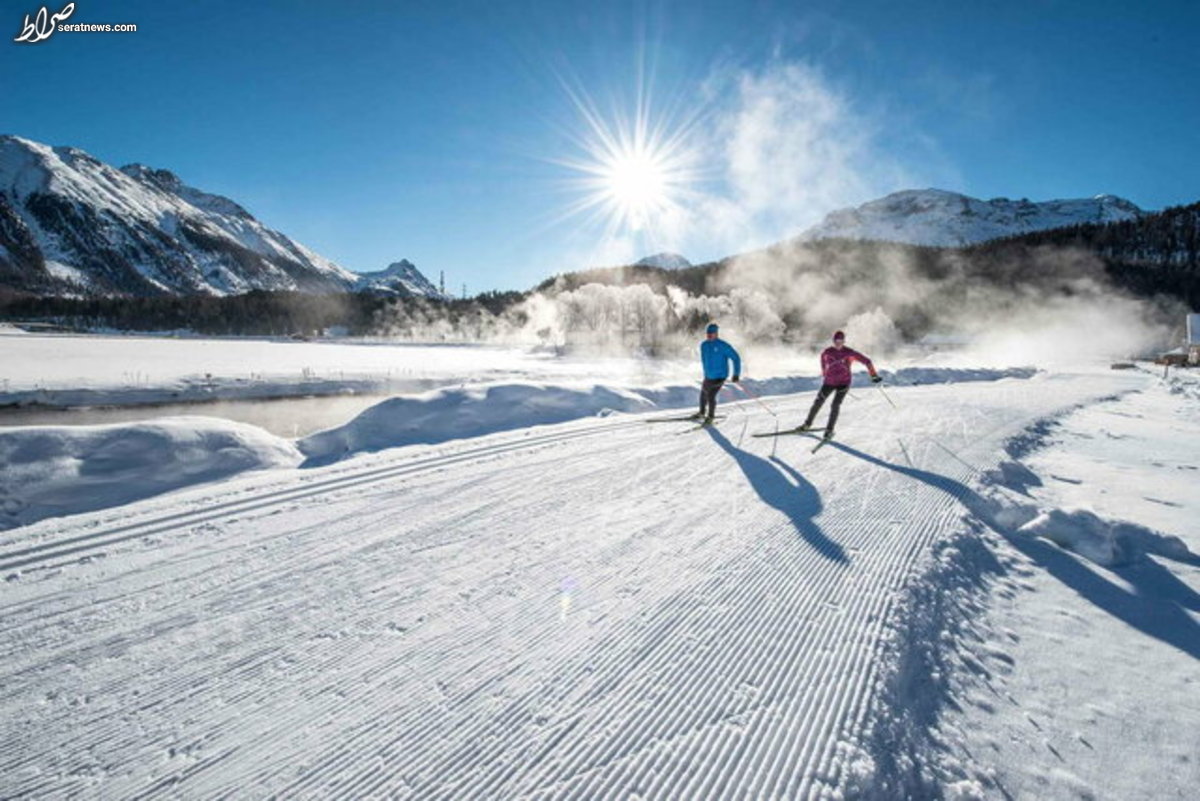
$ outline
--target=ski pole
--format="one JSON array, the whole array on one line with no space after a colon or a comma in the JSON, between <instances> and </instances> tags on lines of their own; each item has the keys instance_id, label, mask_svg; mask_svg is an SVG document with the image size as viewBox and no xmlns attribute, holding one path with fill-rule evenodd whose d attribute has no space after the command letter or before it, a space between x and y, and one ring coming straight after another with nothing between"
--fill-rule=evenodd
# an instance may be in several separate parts
<instances>
[{"instance_id":1,"label":"ski pole","mask_svg":"<svg viewBox=\"0 0 1200 801\"><path fill-rule=\"evenodd\" d=\"M882 385L877 383L875 386L883 395L887 402L891 405L893 409L897 408L895 404L890 397L883 389Z\"/></svg>"},{"instance_id":2,"label":"ski pole","mask_svg":"<svg viewBox=\"0 0 1200 801\"><path fill-rule=\"evenodd\" d=\"M774 417L778 418L778 415L764 402L758 396L751 392L739 382L731 384L738 388L749 397L756 401Z\"/></svg>"},{"instance_id":3,"label":"ski pole","mask_svg":"<svg viewBox=\"0 0 1200 801\"><path fill-rule=\"evenodd\" d=\"M937 440L930 437L925 437L929 441L949 455L957 461L976 473L983 474L980 469L966 461L954 451L947 447Z\"/></svg>"}]
</instances>

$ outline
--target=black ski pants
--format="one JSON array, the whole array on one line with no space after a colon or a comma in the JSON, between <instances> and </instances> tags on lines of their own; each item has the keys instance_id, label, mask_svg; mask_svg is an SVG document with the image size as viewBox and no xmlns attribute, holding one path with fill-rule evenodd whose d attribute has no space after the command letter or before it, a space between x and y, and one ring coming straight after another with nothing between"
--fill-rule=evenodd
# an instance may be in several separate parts
<instances>
[{"instance_id":1,"label":"black ski pants","mask_svg":"<svg viewBox=\"0 0 1200 801\"><path fill-rule=\"evenodd\" d=\"M824 403L830 394L834 394L828 421L825 427L826 436L832 436L835 428L842 402L849 389L849 386L833 386L825 384L820 388L811 407L804 425L808 427L813 426L815 419Z\"/></svg>"},{"instance_id":2,"label":"black ski pants","mask_svg":"<svg viewBox=\"0 0 1200 801\"><path fill-rule=\"evenodd\" d=\"M716 404L716 397L726 379L711 379L705 378L702 383L700 397L700 414L703 416L715 416Z\"/></svg>"}]
</instances>

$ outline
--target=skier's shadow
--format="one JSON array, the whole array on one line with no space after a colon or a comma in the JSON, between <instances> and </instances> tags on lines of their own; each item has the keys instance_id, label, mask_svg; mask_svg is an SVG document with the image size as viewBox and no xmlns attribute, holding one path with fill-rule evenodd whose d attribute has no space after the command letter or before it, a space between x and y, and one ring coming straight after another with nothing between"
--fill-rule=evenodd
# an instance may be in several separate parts
<instances>
[{"instance_id":1,"label":"skier's shadow","mask_svg":"<svg viewBox=\"0 0 1200 801\"><path fill-rule=\"evenodd\" d=\"M813 519L824 509L821 499L815 487L792 467L773 457L767 460L737 448L715 428L708 428L708 432L714 441L734 459L762 500L787 515L801 537L822 556L836 563L846 565L850 561L842 547L823 532Z\"/></svg>"},{"instance_id":2,"label":"skier's shadow","mask_svg":"<svg viewBox=\"0 0 1200 801\"><path fill-rule=\"evenodd\" d=\"M999 506L958 481L939 474L888 462L844 444L833 441L830 446L870 464L908 476L949 494L961 502L967 510L1054 577L1107 613L1146 634L1200 659L1200 626L1184 609L1200 610L1200 596L1155 560L1145 558L1126 566L1102 569L1115 574L1134 588L1127 590L1085 565L1081 560L1047 541L1018 532L998 518ZM1192 555L1179 561L1196 565L1196 556Z\"/></svg>"}]
</instances>

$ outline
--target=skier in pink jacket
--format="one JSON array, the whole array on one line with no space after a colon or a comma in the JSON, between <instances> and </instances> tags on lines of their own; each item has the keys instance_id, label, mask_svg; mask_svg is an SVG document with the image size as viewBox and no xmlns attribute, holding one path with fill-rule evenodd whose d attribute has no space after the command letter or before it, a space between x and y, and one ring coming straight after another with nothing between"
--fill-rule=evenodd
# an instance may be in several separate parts
<instances>
[{"instance_id":1,"label":"skier in pink jacket","mask_svg":"<svg viewBox=\"0 0 1200 801\"><path fill-rule=\"evenodd\" d=\"M803 432L811 430L815 419L825 401L830 394L834 395L827 424L823 435L824 439L832 439L841 405L851 383L851 363L857 361L864 365L868 371L872 382L878 383L883 380L876 372L871 360L864 355L844 346L845 334L839 330L833 334L833 345L822 352L821 359L823 382L811 407L806 420L796 431Z\"/></svg>"}]
</instances>

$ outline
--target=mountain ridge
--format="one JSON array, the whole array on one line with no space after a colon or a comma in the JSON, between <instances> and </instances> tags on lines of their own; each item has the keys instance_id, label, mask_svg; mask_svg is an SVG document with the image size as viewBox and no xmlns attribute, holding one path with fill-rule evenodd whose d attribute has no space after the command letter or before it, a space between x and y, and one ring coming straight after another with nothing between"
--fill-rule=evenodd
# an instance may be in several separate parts
<instances>
[{"instance_id":1,"label":"mountain ridge","mask_svg":"<svg viewBox=\"0 0 1200 801\"><path fill-rule=\"evenodd\" d=\"M421 295L433 298L445 298L444 293L419 271L417 267L405 258L390 264L382 270L359 273L354 289L359 292L371 292L384 295L412 296Z\"/></svg>"},{"instance_id":2,"label":"mountain ridge","mask_svg":"<svg viewBox=\"0 0 1200 801\"><path fill-rule=\"evenodd\" d=\"M257 290L321 293L373 289L371 282L263 223L235 200L190 186L172 171L135 163L116 168L73 146L51 146L13 135L0 135L0 286L36 294L90 296L103 295L232 295ZM390 291L437 291L412 265L410 274Z\"/></svg>"},{"instance_id":3,"label":"mountain ridge","mask_svg":"<svg viewBox=\"0 0 1200 801\"><path fill-rule=\"evenodd\" d=\"M1037 202L1021 199L995 198L983 200L959 193L938 189L901 190L854 207L836 210L797 236L796 240L809 241L833 238L880 241L935 247L967 247L1000 238L1088 223L1120 222L1135 219L1148 213L1126 199L1106 194L1080 199L1059 199Z\"/></svg>"},{"instance_id":4,"label":"mountain ridge","mask_svg":"<svg viewBox=\"0 0 1200 801\"><path fill-rule=\"evenodd\" d=\"M643 267L647 266L668 269L686 269L693 266L689 260L677 252L663 251L644 257L636 262L634 266Z\"/></svg>"}]
</instances>

